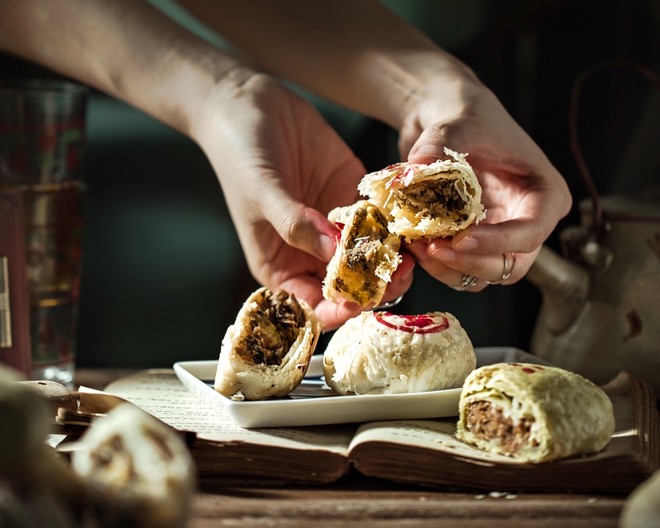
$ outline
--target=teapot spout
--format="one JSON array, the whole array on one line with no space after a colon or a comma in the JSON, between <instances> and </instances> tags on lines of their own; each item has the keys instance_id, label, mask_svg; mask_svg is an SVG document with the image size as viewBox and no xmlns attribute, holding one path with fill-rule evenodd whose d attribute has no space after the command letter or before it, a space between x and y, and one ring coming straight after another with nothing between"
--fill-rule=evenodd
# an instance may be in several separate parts
<instances>
[{"instance_id":1,"label":"teapot spout","mask_svg":"<svg viewBox=\"0 0 660 528\"><path fill-rule=\"evenodd\" d=\"M559 334L567 330L577 319L586 302L589 288L589 275L586 270L564 259L544 244L536 260L525 277L541 291L543 298L543 316L545 329L553 334Z\"/></svg>"}]
</instances>

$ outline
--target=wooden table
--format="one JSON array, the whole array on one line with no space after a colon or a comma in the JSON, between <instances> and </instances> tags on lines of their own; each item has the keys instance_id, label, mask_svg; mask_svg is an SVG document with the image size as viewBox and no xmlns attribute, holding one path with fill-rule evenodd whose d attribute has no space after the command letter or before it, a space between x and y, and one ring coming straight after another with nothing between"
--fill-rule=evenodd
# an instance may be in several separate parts
<instances>
[{"instance_id":1,"label":"wooden table","mask_svg":"<svg viewBox=\"0 0 660 528\"><path fill-rule=\"evenodd\" d=\"M486 493L453 491L412 486L370 479L357 475L350 475L339 483L327 486L249 486L245 484L227 484L208 479L200 481L199 490L193 504L189 528L219 527L246 528L267 527L334 528L338 527L367 528L375 527L410 528L426 526L461 528L492 528L497 526L535 528L557 527L566 528L586 528L617 527L620 513L625 501L623 496L519 493L507 493L506 489ZM76 384L101 389L115 378L128 372L123 370L97 370L79 369L76 375Z\"/></svg>"}]
</instances>

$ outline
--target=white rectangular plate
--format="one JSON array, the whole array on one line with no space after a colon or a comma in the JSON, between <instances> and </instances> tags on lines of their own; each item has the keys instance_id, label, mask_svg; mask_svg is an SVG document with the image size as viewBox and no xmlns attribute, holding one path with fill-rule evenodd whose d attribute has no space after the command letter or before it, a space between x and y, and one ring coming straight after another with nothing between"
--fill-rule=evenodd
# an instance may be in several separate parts
<instances>
[{"instance_id":1,"label":"white rectangular plate","mask_svg":"<svg viewBox=\"0 0 660 528\"><path fill-rule=\"evenodd\" d=\"M361 395L337 395L324 383L322 369L322 355L315 355L312 360L305 379L288 397L256 401L237 400L225 397L214 390L213 386L217 365L217 360L199 361L182 361L174 364L174 372L188 390L209 403L209 412L218 412L217 405L221 405L224 412L235 422L244 428L302 426L362 422L382 420L438 418L457 416L461 388L417 393ZM523 362L542 363L540 359L515 348L486 347L476 349L477 366L499 362Z\"/></svg>"}]
</instances>

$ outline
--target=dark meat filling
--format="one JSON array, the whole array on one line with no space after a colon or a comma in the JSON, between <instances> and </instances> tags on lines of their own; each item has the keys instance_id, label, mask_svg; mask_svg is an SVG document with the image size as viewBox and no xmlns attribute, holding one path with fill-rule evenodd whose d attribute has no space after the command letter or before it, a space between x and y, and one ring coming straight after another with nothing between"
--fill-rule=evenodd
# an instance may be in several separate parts
<instances>
[{"instance_id":1,"label":"dark meat filling","mask_svg":"<svg viewBox=\"0 0 660 528\"><path fill-rule=\"evenodd\" d=\"M503 409L486 401L478 401L469 405L466 419L468 429L479 438L486 440L499 439L501 450L509 454L516 454L526 445L530 443L531 428L534 422L533 418L522 417L517 424L509 418L504 416ZM532 445L538 445L536 441L532 441Z\"/></svg>"},{"instance_id":2,"label":"dark meat filling","mask_svg":"<svg viewBox=\"0 0 660 528\"><path fill-rule=\"evenodd\" d=\"M249 360L256 364L279 365L297 338L300 330L306 324L306 314L294 295L283 291L274 292L266 291L259 307L250 314L250 332L236 348L236 352L245 360Z\"/></svg>"},{"instance_id":3,"label":"dark meat filling","mask_svg":"<svg viewBox=\"0 0 660 528\"><path fill-rule=\"evenodd\" d=\"M346 240L345 265L355 274L363 279L360 295L357 296L363 299L367 299L376 293L378 281L374 276L375 270L379 263L379 256L383 242L389 235L387 228L387 220L377 207L371 205L357 210L350 230ZM338 278L335 285L340 291L346 291L347 284Z\"/></svg>"},{"instance_id":4,"label":"dark meat filling","mask_svg":"<svg viewBox=\"0 0 660 528\"><path fill-rule=\"evenodd\" d=\"M354 246L346 250L346 261L349 268L359 271L373 271L377 265L377 259L382 242L374 240L365 240L357 246Z\"/></svg>"},{"instance_id":5,"label":"dark meat filling","mask_svg":"<svg viewBox=\"0 0 660 528\"><path fill-rule=\"evenodd\" d=\"M346 263L349 268L361 272L372 271L377 267L379 251L383 241L388 237L387 221L381 212L374 206L361 208L356 211L353 223L347 238L346 247Z\"/></svg>"},{"instance_id":6,"label":"dark meat filling","mask_svg":"<svg viewBox=\"0 0 660 528\"><path fill-rule=\"evenodd\" d=\"M405 206L417 214L421 213L433 217L446 217L451 214L458 215L460 220L464 220L468 217L465 212L466 202L459 194L454 184L454 180L442 179L422 181L394 191L394 197L401 207Z\"/></svg>"}]
</instances>

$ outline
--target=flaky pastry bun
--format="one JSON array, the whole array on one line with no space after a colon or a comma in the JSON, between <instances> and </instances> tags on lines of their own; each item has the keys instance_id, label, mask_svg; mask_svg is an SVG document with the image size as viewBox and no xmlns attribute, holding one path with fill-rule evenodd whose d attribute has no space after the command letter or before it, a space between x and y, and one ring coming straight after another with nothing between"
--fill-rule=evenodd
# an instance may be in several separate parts
<instances>
[{"instance_id":1,"label":"flaky pastry bun","mask_svg":"<svg viewBox=\"0 0 660 528\"><path fill-rule=\"evenodd\" d=\"M405 162L391 165L379 171L365 175L358 186L358 191L388 215L388 227L390 232L401 236L410 241L426 238L453 236L467 227L484 219L486 214L481 201L482 189L474 171L466 159L467 154L459 154L445 147L445 152L451 159L437 161L430 164L416 164Z\"/></svg>"},{"instance_id":2,"label":"flaky pastry bun","mask_svg":"<svg viewBox=\"0 0 660 528\"><path fill-rule=\"evenodd\" d=\"M323 362L325 381L338 394L391 394L429 391L460 387L467 376L476 366L476 357L471 341L457 319L449 313L435 312L418 315L397 315L386 312L365 311L349 320L335 332L324 353Z\"/></svg>"},{"instance_id":3,"label":"flaky pastry bun","mask_svg":"<svg viewBox=\"0 0 660 528\"><path fill-rule=\"evenodd\" d=\"M387 220L376 206L365 200L361 200L350 206L336 208L329 213L328 218L335 223L339 230L335 254L328 264L323 286L323 294L326 299L336 301L342 298L365 307L379 304L392 275L402 260L398 252L400 245L400 237L389 232L387 226Z\"/></svg>"},{"instance_id":4,"label":"flaky pastry bun","mask_svg":"<svg viewBox=\"0 0 660 528\"><path fill-rule=\"evenodd\" d=\"M196 484L196 467L184 440L173 429L133 404L123 403L102 416L95 418L78 443L79 449L73 450L71 465L76 474L82 477L88 488L102 499L95 504L99 521L98 526L117 527L154 527L173 528L186 526Z\"/></svg>"},{"instance_id":5,"label":"flaky pastry bun","mask_svg":"<svg viewBox=\"0 0 660 528\"><path fill-rule=\"evenodd\" d=\"M600 451L607 446L615 427L615 422L612 403L606 393L592 382L575 373L556 367L526 363L499 363L480 367L470 374L465 381L459 403L459 420L457 426L457 437L461 440L489 452L508 456L520 462L537 463Z\"/></svg>"},{"instance_id":6,"label":"flaky pastry bun","mask_svg":"<svg viewBox=\"0 0 660 528\"><path fill-rule=\"evenodd\" d=\"M252 400L286 396L298 386L306 373L321 330L321 324L313 310L304 300L296 298L294 294L282 290L274 292L263 286L250 295L239 312L234 324L229 327L223 339L214 384L214 389L228 398L241 393L245 399Z\"/></svg>"}]
</instances>

